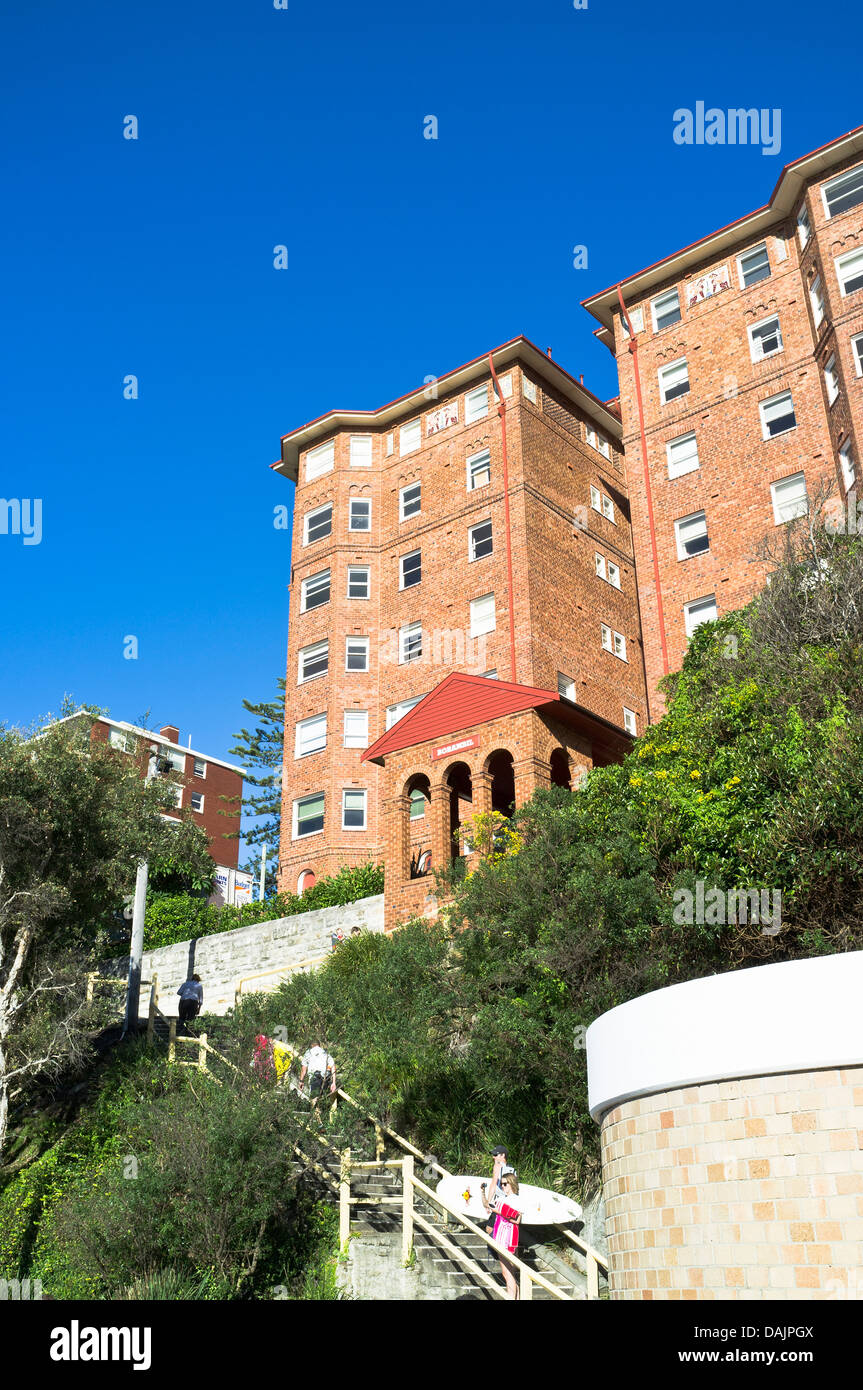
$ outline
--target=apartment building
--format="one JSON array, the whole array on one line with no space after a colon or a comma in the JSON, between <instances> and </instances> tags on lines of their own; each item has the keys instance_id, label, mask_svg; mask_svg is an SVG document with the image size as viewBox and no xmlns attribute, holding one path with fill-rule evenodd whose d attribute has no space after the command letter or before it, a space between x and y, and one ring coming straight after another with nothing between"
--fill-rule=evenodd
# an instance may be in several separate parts
<instances>
[{"instance_id":1,"label":"apartment building","mask_svg":"<svg viewBox=\"0 0 863 1390\"><path fill-rule=\"evenodd\" d=\"M597 335L616 356L620 383L620 407L645 650L650 717L656 719L664 708L655 686L664 673L679 669L689 636L700 624L746 603L763 583L766 570L758 555L761 542L802 511L826 484L840 503L859 480L863 424L863 131L862 127L785 166L766 205L582 302L601 323Z\"/></svg>"},{"instance_id":2,"label":"apartment building","mask_svg":"<svg viewBox=\"0 0 863 1390\"><path fill-rule=\"evenodd\" d=\"M647 718L640 624L619 414L521 336L385 406L369 411L334 410L284 436L275 470L295 483L290 602L280 887L299 892L339 866L386 856L388 901L415 908L428 886L415 883L459 850L457 825L477 808L518 805L543 784L575 785L581 768L619 758Z\"/></svg>"}]
</instances>

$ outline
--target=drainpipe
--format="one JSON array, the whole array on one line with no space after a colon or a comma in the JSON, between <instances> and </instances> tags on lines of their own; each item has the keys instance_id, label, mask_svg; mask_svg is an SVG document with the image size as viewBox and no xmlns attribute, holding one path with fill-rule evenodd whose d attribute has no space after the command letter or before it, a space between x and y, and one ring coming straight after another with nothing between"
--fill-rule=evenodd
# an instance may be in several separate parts
<instances>
[{"instance_id":1,"label":"drainpipe","mask_svg":"<svg viewBox=\"0 0 863 1390\"><path fill-rule=\"evenodd\" d=\"M669 664L665 631L659 564L654 519L653 503L648 464L643 402L638 359L638 342L622 294L620 283L616 291L629 334L629 350L632 355L639 420L644 483L647 507L657 607L657 615L662 655L663 675L669 675ZM647 693L648 705L648 719L650 716L650 690L648 685Z\"/></svg>"},{"instance_id":2,"label":"drainpipe","mask_svg":"<svg viewBox=\"0 0 863 1390\"><path fill-rule=\"evenodd\" d=\"M501 423L501 432L504 499L508 587L509 626L510 638L510 678L512 682L517 682L514 613L514 597L509 492L507 447L505 414L506 406L502 390L494 366L491 353L489 353L489 364L499 402L498 411Z\"/></svg>"}]
</instances>

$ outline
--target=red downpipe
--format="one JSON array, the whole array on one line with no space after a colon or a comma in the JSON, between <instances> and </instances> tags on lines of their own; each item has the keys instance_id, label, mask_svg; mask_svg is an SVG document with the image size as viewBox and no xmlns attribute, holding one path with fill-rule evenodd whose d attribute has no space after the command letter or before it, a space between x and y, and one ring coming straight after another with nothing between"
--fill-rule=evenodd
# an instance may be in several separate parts
<instances>
[{"instance_id":1,"label":"red downpipe","mask_svg":"<svg viewBox=\"0 0 863 1390\"><path fill-rule=\"evenodd\" d=\"M629 350L633 357L633 363L640 431L644 482L646 497L657 607L657 618L659 630L664 676L670 673L665 631L658 554L655 529L652 493L649 474L643 402L638 361L638 344L629 315L624 302L619 283L616 291L629 334ZM650 692L648 688L648 703L650 699Z\"/></svg>"},{"instance_id":2,"label":"red downpipe","mask_svg":"<svg viewBox=\"0 0 863 1390\"><path fill-rule=\"evenodd\" d=\"M508 590L509 625L510 637L510 680L517 683L514 611L514 597L508 471L508 463L505 414L506 408L504 397L494 366L491 353L489 353L489 364L499 402L498 411L501 423L501 431L504 497Z\"/></svg>"}]
</instances>

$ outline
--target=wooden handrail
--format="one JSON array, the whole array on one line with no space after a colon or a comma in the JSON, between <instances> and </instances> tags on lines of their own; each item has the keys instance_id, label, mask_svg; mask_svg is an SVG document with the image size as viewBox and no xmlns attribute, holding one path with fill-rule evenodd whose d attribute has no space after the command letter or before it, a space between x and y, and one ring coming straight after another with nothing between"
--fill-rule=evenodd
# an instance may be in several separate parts
<instances>
[{"instance_id":1,"label":"wooden handrail","mask_svg":"<svg viewBox=\"0 0 863 1390\"><path fill-rule=\"evenodd\" d=\"M249 981L263 978L275 974L287 976L303 968L322 963L328 958L328 953L317 955L286 966L272 968L266 971L258 972L243 977L239 980L235 989L235 1002L239 1000L242 995L243 985Z\"/></svg>"}]
</instances>

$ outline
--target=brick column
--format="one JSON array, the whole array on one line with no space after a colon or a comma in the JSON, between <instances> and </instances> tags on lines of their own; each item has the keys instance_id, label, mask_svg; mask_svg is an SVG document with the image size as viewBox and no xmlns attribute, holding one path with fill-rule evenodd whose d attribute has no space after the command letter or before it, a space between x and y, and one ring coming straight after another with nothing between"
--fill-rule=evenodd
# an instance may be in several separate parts
<instances>
[{"instance_id":1,"label":"brick column","mask_svg":"<svg viewBox=\"0 0 863 1390\"><path fill-rule=\"evenodd\" d=\"M549 764L538 758L526 758L514 764L515 798L515 806L517 810L529 800L538 787L548 788L551 784Z\"/></svg>"},{"instance_id":2,"label":"brick column","mask_svg":"<svg viewBox=\"0 0 863 1390\"><path fill-rule=\"evenodd\" d=\"M478 772L472 774L472 814L487 813L492 810L492 776L487 773Z\"/></svg>"},{"instance_id":3,"label":"brick column","mask_svg":"<svg viewBox=\"0 0 863 1390\"><path fill-rule=\"evenodd\" d=\"M431 848L433 870L445 868L450 863L451 845L449 832L450 816L450 789L442 784L432 785L430 792Z\"/></svg>"},{"instance_id":4,"label":"brick column","mask_svg":"<svg viewBox=\"0 0 863 1390\"><path fill-rule=\"evenodd\" d=\"M404 883L410 877L410 852L409 821L410 801L406 793L389 799L384 803L387 829L385 844L385 877L388 888Z\"/></svg>"}]
</instances>

